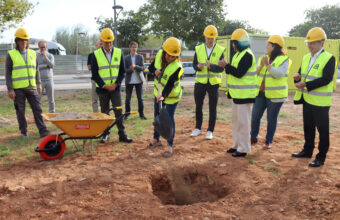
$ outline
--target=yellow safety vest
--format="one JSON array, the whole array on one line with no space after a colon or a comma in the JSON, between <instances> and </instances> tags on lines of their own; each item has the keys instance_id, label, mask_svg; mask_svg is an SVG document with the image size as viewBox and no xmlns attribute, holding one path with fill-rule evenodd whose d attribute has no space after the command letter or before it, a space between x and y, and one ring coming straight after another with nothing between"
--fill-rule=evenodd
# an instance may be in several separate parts
<instances>
[{"instance_id":1,"label":"yellow safety vest","mask_svg":"<svg viewBox=\"0 0 340 220\"><path fill-rule=\"evenodd\" d=\"M182 68L181 69L178 75L178 78L174 84L174 86L169 95L165 99L163 102L166 104L173 104L178 103L182 96L182 90L181 86L180 79L184 71L180 62L181 61L176 60L168 64L168 65L165 69L163 74L162 74L160 82L161 86L161 91L163 91L170 77L175 73L178 68ZM158 95L158 90L157 90L156 94L154 89L154 94L156 98Z\"/></svg>"},{"instance_id":2,"label":"yellow safety vest","mask_svg":"<svg viewBox=\"0 0 340 220\"><path fill-rule=\"evenodd\" d=\"M203 63L205 64L207 59L212 64L218 65L218 62L220 58L225 50L225 48L220 46L221 45L215 44L215 45L211 53L209 58L207 57L206 46L204 43L195 47L195 51L197 56L197 59L199 63ZM208 80L211 85L221 84L222 75L223 71L219 73L212 72L208 70L208 69L205 65L204 68L200 71L196 71L195 83L208 84Z\"/></svg>"},{"instance_id":3,"label":"yellow safety vest","mask_svg":"<svg viewBox=\"0 0 340 220\"><path fill-rule=\"evenodd\" d=\"M331 106L332 101L333 83L333 79L329 84L315 89L311 91L307 91L306 87L302 89L297 89L294 99L296 101L300 100L303 93L303 97L306 102L312 105L319 106ZM301 67L301 82L307 82L323 77L323 70L326 65L333 55L325 51L321 52L308 72L310 60L311 60L311 53L307 54L303 57Z\"/></svg>"},{"instance_id":4,"label":"yellow safety vest","mask_svg":"<svg viewBox=\"0 0 340 220\"><path fill-rule=\"evenodd\" d=\"M283 55L278 55L274 60L271 65L272 67L276 68L280 67L288 58L289 65L289 69L288 67L287 71L283 77L277 78L272 77L269 73L266 66L263 67L257 77L258 93L265 77L265 81L264 88L265 97L269 99L275 99L284 98L288 97L288 75L291 64L291 60L287 56ZM260 64L263 57L259 57L258 64ZM267 55L268 59L269 61L269 55L268 57Z\"/></svg>"},{"instance_id":5,"label":"yellow safety vest","mask_svg":"<svg viewBox=\"0 0 340 220\"><path fill-rule=\"evenodd\" d=\"M241 99L255 98L257 94L257 81L256 66L256 62L255 57L252 52L248 47L241 52L238 52L233 56L231 65L235 68L237 68L239 64L240 61L246 53L247 51L252 57L252 63L251 67L247 70L247 72L243 77L239 78L236 77L231 74L227 74L227 94L229 91L229 93L232 98Z\"/></svg>"},{"instance_id":6,"label":"yellow safety vest","mask_svg":"<svg viewBox=\"0 0 340 220\"><path fill-rule=\"evenodd\" d=\"M13 49L8 51L8 53L12 60L13 64L13 68L11 78L12 76L12 83L13 89L15 89L26 88L30 86L35 87L36 85L36 52L30 49L27 49L27 63L26 63L18 49Z\"/></svg>"},{"instance_id":7,"label":"yellow safety vest","mask_svg":"<svg viewBox=\"0 0 340 220\"><path fill-rule=\"evenodd\" d=\"M155 59L154 66L156 70L161 70L162 66L161 68L162 56L163 51L161 48L157 53ZM158 95L158 78L156 77L154 77L154 94L156 98Z\"/></svg>"},{"instance_id":8,"label":"yellow safety vest","mask_svg":"<svg viewBox=\"0 0 340 220\"><path fill-rule=\"evenodd\" d=\"M119 69L121 61L121 57L122 53L121 49L117 48L113 48L113 54L111 59L111 63L109 64L108 60L105 54L104 53L102 48L100 48L94 51L94 52L98 65L98 73L106 85L113 85L116 81L119 73ZM96 84L97 88L98 87L100 85Z\"/></svg>"}]
</instances>

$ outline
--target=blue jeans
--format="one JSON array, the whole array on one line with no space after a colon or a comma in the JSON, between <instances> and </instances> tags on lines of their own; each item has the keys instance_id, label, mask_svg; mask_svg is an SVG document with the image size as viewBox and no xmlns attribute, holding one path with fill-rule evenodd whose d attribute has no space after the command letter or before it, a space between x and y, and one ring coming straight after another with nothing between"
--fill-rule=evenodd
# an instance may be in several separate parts
<instances>
[{"instance_id":1,"label":"blue jeans","mask_svg":"<svg viewBox=\"0 0 340 220\"><path fill-rule=\"evenodd\" d=\"M175 124L174 115L176 108L178 103L174 103L176 104L166 104L165 107L169 115L172 120L172 125L174 130L175 131ZM157 100L158 99L154 98L154 116L155 118L158 114L159 116L159 103L157 103ZM154 137L152 138L159 140L160 136L159 134L155 129L154 132ZM174 133L174 135L172 139L167 141L169 146L173 147L173 142L175 134L175 132Z\"/></svg>"},{"instance_id":2,"label":"blue jeans","mask_svg":"<svg viewBox=\"0 0 340 220\"><path fill-rule=\"evenodd\" d=\"M279 112L282 106L283 102L281 102L275 103L266 98L263 92L260 92L258 96L257 96L252 110L251 129L251 138L253 138L257 140L259 131L260 129L260 122L264 112L267 107L267 126L266 143L271 143L273 142L273 138L276 130L277 124L277 120Z\"/></svg>"}]
</instances>

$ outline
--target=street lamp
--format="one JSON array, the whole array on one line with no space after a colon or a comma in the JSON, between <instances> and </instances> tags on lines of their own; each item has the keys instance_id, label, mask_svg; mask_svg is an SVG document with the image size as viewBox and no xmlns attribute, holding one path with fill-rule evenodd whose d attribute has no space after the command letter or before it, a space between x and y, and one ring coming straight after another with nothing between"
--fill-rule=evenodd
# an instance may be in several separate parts
<instances>
[{"instance_id":1,"label":"street lamp","mask_svg":"<svg viewBox=\"0 0 340 220\"><path fill-rule=\"evenodd\" d=\"M79 54L78 47L79 49L78 45L79 39L78 41L78 36L84 36L87 34L83 32L78 32L76 36L76 42L77 40L76 45L76 63L77 65L78 55ZM82 61L82 74L83 72L83 55L81 59ZM83 50L83 40L82 42L82 52Z\"/></svg>"},{"instance_id":2,"label":"street lamp","mask_svg":"<svg viewBox=\"0 0 340 220\"><path fill-rule=\"evenodd\" d=\"M123 9L123 7L119 5L116 5L116 0L114 0L114 4L112 8L114 11L114 34L115 36L114 41L114 45L117 46L117 19L119 14Z\"/></svg>"}]
</instances>

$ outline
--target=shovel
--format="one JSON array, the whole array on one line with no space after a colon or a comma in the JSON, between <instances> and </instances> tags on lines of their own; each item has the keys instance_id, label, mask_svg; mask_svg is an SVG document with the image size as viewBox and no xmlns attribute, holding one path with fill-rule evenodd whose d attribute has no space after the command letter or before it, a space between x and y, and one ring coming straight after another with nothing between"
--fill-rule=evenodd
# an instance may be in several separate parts
<instances>
[{"instance_id":1,"label":"shovel","mask_svg":"<svg viewBox=\"0 0 340 220\"><path fill-rule=\"evenodd\" d=\"M173 138L174 134L174 130L172 124L172 120L169 115L166 109L163 105L162 101L159 101L159 106L160 112L159 110L159 115L156 116L153 122L154 127L155 129L160 135L161 136L167 140L169 140ZM162 77L159 77L158 82L158 93L161 94L160 79Z\"/></svg>"}]
</instances>

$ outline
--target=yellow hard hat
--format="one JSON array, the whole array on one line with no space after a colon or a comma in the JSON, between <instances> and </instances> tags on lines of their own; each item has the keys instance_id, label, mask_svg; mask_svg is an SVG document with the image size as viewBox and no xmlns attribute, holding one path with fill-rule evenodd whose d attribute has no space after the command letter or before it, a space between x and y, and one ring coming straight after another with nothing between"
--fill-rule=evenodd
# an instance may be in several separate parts
<instances>
[{"instance_id":1,"label":"yellow hard hat","mask_svg":"<svg viewBox=\"0 0 340 220\"><path fill-rule=\"evenodd\" d=\"M325 31L321 28L319 27L315 27L311 29L310 29L307 34L305 42L313 42L322 40L326 40L327 38Z\"/></svg>"},{"instance_id":2,"label":"yellow hard hat","mask_svg":"<svg viewBox=\"0 0 340 220\"><path fill-rule=\"evenodd\" d=\"M168 54L172 56L179 56L181 52L181 46L180 42L177 38L173 37L169 37L163 44L163 50Z\"/></svg>"},{"instance_id":3,"label":"yellow hard hat","mask_svg":"<svg viewBox=\"0 0 340 220\"><path fill-rule=\"evenodd\" d=\"M29 37L29 36L25 28L18 28L20 29L16 29L18 30L16 31L14 36L21 39L27 39L28 41Z\"/></svg>"},{"instance_id":4,"label":"yellow hard hat","mask_svg":"<svg viewBox=\"0 0 340 220\"><path fill-rule=\"evenodd\" d=\"M205 29L203 34L204 34L205 37L210 38L215 38L219 35L218 34L216 27L212 25L208 25Z\"/></svg>"},{"instance_id":5,"label":"yellow hard hat","mask_svg":"<svg viewBox=\"0 0 340 220\"><path fill-rule=\"evenodd\" d=\"M231 40L242 41L249 41L249 37L247 32L245 30L240 28L241 29L237 29L232 33L231 37Z\"/></svg>"},{"instance_id":6,"label":"yellow hard hat","mask_svg":"<svg viewBox=\"0 0 340 220\"><path fill-rule=\"evenodd\" d=\"M267 41L267 43L273 43L277 44L282 47L284 47L284 41L283 37L282 37L279 35L272 35L272 37L271 35Z\"/></svg>"},{"instance_id":7,"label":"yellow hard hat","mask_svg":"<svg viewBox=\"0 0 340 220\"><path fill-rule=\"evenodd\" d=\"M107 28L103 29L100 35L100 39L105 42L112 42L114 39L114 35L111 29Z\"/></svg>"}]
</instances>

